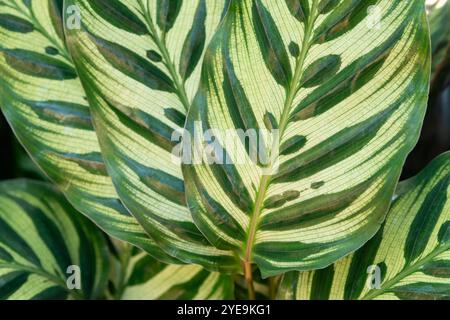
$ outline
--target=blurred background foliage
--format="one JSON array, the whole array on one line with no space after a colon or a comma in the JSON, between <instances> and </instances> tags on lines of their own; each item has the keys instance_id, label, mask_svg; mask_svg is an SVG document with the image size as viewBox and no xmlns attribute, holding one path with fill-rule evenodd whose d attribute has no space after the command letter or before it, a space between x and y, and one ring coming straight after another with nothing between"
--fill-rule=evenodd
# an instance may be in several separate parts
<instances>
[{"instance_id":1,"label":"blurred background foliage","mask_svg":"<svg viewBox=\"0 0 450 320\"><path fill-rule=\"evenodd\" d=\"M438 155L450 149L450 0L426 0L431 34L433 56L432 61L432 77L428 108L421 135L418 144L409 156L404 167L402 179L408 178L416 174ZM46 176L39 170L15 137L3 115L0 112L0 138L1 144L0 153L0 180L26 177L41 180L47 180Z\"/></svg>"},{"instance_id":2,"label":"blurred background foliage","mask_svg":"<svg viewBox=\"0 0 450 320\"><path fill-rule=\"evenodd\" d=\"M432 54L432 75L428 107L420 138L418 143L407 159L402 176L402 180L408 178L416 174L438 155L450 149L450 0L427 0L427 5L430 29L431 29Z\"/></svg>"}]
</instances>

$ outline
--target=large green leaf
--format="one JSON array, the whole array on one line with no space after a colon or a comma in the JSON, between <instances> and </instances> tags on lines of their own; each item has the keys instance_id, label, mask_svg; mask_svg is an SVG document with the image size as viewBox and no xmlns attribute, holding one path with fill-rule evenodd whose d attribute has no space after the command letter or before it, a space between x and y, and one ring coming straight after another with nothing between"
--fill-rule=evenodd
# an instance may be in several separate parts
<instances>
[{"instance_id":1,"label":"large green leaf","mask_svg":"<svg viewBox=\"0 0 450 320\"><path fill-rule=\"evenodd\" d=\"M450 299L450 152L437 158L415 177L399 184L395 201L382 228L361 250L324 269L305 273L291 272L284 276L279 294L280 299ZM380 288L369 289L368 282L375 284L374 279L368 277L367 269L372 266L378 266L380 273ZM368 271L373 272L373 267Z\"/></svg>"},{"instance_id":2,"label":"large green leaf","mask_svg":"<svg viewBox=\"0 0 450 320\"><path fill-rule=\"evenodd\" d=\"M92 125L88 106L85 95L65 45L62 30L62 1L54 0L26 1L10 0L0 2L0 106L18 138L39 166L60 188L76 208L90 218L109 234L138 246L157 257L168 262L176 261L161 251L124 207L118 198L110 178L106 172L96 135Z\"/></svg>"},{"instance_id":3,"label":"large green leaf","mask_svg":"<svg viewBox=\"0 0 450 320\"><path fill-rule=\"evenodd\" d=\"M173 300L180 299L178 300L233 299L233 284L232 277L215 272L210 272L197 265L169 265L158 261L143 252L135 252L129 261L125 282L126 282L121 299L128 300L151 300L156 299Z\"/></svg>"},{"instance_id":4,"label":"large green leaf","mask_svg":"<svg viewBox=\"0 0 450 320\"><path fill-rule=\"evenodd\" d=\"M200 264L211 270L233 271L241 267L232 252L213 248L198 230L193 221L185 202L184 185L180 165L172 160L172 149L177 142L171 141L172 133L184 125L187 110L198 86L204 49L212 36L223 14L225 1L194 0L190 1L155 0L99 1L71 0L66 2L67 8L79 8L82 25L81 29L67 30L69 48L73 57L93 112L94 122L107 167L122 201L145 229L165 251L183 261Z\"/></svg>"},{"instance_id":5,"label":"large green leaf","mask_svg":"<svg viewBox=\"0 0 450 320\"><path fill-rule=\"evenodd\" d=\"M106 286L108 273L108 252L104 236L93 224L72 208L59 192L49 184L24 180L15 180L0 182L0 299L24 300L29 299L55 299L76 298L93 299L101 297ZM76 285L76 281L69 278L75 274L73 270L67 269L72 266L79 266L81 290L69 289L67 283Z\"/></svg>"},{"instance_id":6,"label":"large green leaf","mask_svg":"<svg viewBox=\"0 0 450 320\"><path fill-rule=\"evenodd\" d=\"M423 0L399 1L382 0L362 1L290 0L284 1L244 0L233 1L206 54L199 91L189 113L186 126L193 138L197 132L213 129L220 133L238 129L279 130L280 156L267 166L252 162L243 143L238 144L234 153L247 158L237 164L183 165L188 203L197 226L216 247L225 250L233 250L246 264L257 263L264 277L292 270L323 268L360 247L376 233L382 223L406 156L416 142L423 118L427 98L430 68L430 47ZM225 148L224 139L218 134L213 145Z\"/></svg>"}]
</instances>

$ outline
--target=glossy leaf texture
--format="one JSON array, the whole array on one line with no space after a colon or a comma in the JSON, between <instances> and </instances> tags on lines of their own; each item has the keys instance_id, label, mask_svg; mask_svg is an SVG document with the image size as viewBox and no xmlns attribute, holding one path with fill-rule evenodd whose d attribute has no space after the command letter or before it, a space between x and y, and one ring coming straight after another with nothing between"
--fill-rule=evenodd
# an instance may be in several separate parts
<instances>
[{"instance_id":1,"label":"glossy leaf texture","mask_svg":"<svg viewBox=\"0 0 450 320\"><path fill-rule=\"evenodd\" d=\"M104 236L92 223L71 207L62 194L49 184L27 180L15 180L0 182L0 299L22 300L37 299L64 299L69 298L94 299L101 298L107 282L109 265L108 260L108 252ZM69 289L69 285L77 285L76 275L80 276L81 289Z\"/></svg>"},{"instance_id":2,"label":"glossy leaf texture","mask_svg":"<svg viewBox=\"0 0 450 320\"><path fill-rule=\"evenodd\" d=\"M155 259L143 252L135 251L128 264L128 269L125 280L126 284L121 299L126 300L152 300L156 299L169 300L204 300L211 299L215 300L230 299L234 298L232 277L215 272L210 272L197 265L177 265L165 264Z\"/></svg>"},{"instance_id":3,"label":"glossy leaf texture","mask_svg":"<svg viewBox=\"0 0 450 320\"><path fill-rule=\"evenodd\" d=\"M324 269L311 272L292 272L285 275L279 292L279 298L284 299L408 299L450 299L450 153L445 153L437 158L415 177L400 183L392 207L382 228L367 244L355 253ZM379 280L377 283L375 272L378 272Z\"/></svg>"},{"instance_id":4,"label":"glossy leaf texture","mask_svg":"<svg viewBox=\"0 0 450 320\"><path fill-rule=\"evenodd\" d=\"M179 140L172 140L172 134L184 126L186 114L197 88L204 51L225 11L225 1L120 0L106 1L69 0L65 3L66 7L76 6L80 12L81 28L67 30L69 48L91 105L96 129L105 161L121 200L155 241L169 254L185 262L199 264L210 270L235 271L240 268L238 261L230 251L217 249L210 245L195 225L186 204L181 166L172 158L172 151Z\"/></svg>"},{"instance_id":5,"label":"glossy leaf texture","mask_svg":"<svg viewBox=\"0 0 450 320\"><path fill-rule=\"evenodd\" d=\"M350 1L289 1L245 0L233 1L206 53L202 71L200 87L189 113L186 127L194 138L212 129L220 133L208 142L225 155L243 155L244 159L230 164L216 154L204 157L217 163L187 164L183 166L188 204L196 224L212 244L223 250L232 250L244 262L257 264L265 277L293 270L307 270L325 267L360 247L376 233L384 219L405 158L416 142L424 114L429 86L430 62L429 36L423 1ZM248 139L230 152L223 133L238 129L279 132L279 155L270 163L259 161L270 154L270 139L263 140L258 161L251 161L252 151L246 147Z\"/></svg>"},{"instance_id":6,"label":"glossy leaf texture","mask_svg":"<svg viewBox=\"0 0 450 320\"><path fill-rule=\"evenodd\" d=\"M54 0L31 1L9 0L0 2L0 107L19 140L37 164L59 187L75 207L91 219L110 235L138 246L162 260L175 263L176 260L162 252L125 208L119 199L104 165L85 94L65 45L62 17L62 1Z\"/></svg>"}]
</instances>

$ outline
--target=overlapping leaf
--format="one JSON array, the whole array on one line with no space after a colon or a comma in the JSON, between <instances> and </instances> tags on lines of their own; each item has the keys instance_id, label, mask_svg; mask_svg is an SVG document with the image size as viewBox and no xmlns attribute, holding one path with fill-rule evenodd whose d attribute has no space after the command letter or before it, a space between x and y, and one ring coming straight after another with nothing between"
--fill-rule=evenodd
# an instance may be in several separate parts
<instances>
[{"instance_id":1,"label":"overlapping leaf","mask_svg":"<svg viewBox=\"0 0 450 320\"><path fill-rule=\"evenodd\" d=\"M416 177L399 184L396 198L382 228L373 239L357 252L322 270L301 273L295 272L285 274L279 294L280 299L450 299L450 153L446 153L436 159ZM378 267L380 280L378 289L374 266Z\"/></svg>"},{"instance_id":2,"label":"overlapping leaf","mask_svg":"<svg viewBox=\"0 0 450 320\"><path fill-rule=\"evenodd\" d=\"M48 184L23 180L5 181L0 183L0 299L24 300L29 299L56 299L75 298L94 299L102 297L107 282L108 270L108 256L106 243L103 235L93 224L72 208L58 191ZM67 278L79 270L81 289L70 290L67 281L72 285L77 285L77 280Z\"/></svg>"},{"instance_id":3,"label":"overlapping leaf","mask_svg":"<svg viewBox=\"0 0 450 320\"><path fill-rule=\"evenodd\" d=\"M128 300L151 300L155 299L172 300L199 300L212 299L216 300L233 298L233 282L231 276L208 271L199 266L193 265L169 265L158 261L143 252L136 252L130 259L128 267L128 272L125 279L126 283L121 299Z\"/></svg>"},{"instance_id":4,"label":"overlapping leaf","mask_svg":"<svg viewBox=\"0 0 450 320\"><path fill-rule=\"evenodd\" d=\"M178 141L172 141L172 134L184 125L187 110L198 86L200 68L204 50L219 23L225 9L225 1L122 0L102 1L71 0L66 2L66 7L78 8L81 20L81 29L67 30L69 47L92 108L96 128L105 161L120 197L130 211L145 229L165 251L183 261L200 264L211 270L233 271L240 267L234 255L228 251L216 249L209 244L194 224L185 202L184 185L180 165L172 160L172 150Z\"/></svg>"},{"instance_id":5,"label":"overlapping leaf","mask_svg":"<svg viewBox=\"0 0 450 320\"><path fill-rule=\"evenodd\" d=\"M323 268L360 247L376 233L382 223L406 156L416 142L427 99L430 63L428 33L423 0L401 1L356 1L296 0L290 1L244 0L231 2L230 7L206 54L199 91L189 113L187 128L193 137L199 132L214 129L221 133L236 129L279 130L280 136L279 170L264 175L262 165L251 161L251 151L242 142L234 153L246 156L248 160L237 164L183 165L188 203L197 226L217 248L234 251L246 263L256 263L265 277L287 271ZM216 135L214 142L227 152L224 136ZM263 169L276 169L276 161Z\"/></svg>"},{"instance_id":6,"label":"overlapping leaf","mask_svg":"<svg viewBox=\"0 0 450 320\"><path fill-rule=\"evenodd\" d=\"M62 20L62 1L54 0L30 1L6 0L0 2L0 106L18 138L44 172L56 183L76 208L85 214L111 235L140 247L159 258L169 262L177 261L160 250L123 206L118 198L104 165L85 96L72 62L65 47Z\"/></svg>"}]
</instances>

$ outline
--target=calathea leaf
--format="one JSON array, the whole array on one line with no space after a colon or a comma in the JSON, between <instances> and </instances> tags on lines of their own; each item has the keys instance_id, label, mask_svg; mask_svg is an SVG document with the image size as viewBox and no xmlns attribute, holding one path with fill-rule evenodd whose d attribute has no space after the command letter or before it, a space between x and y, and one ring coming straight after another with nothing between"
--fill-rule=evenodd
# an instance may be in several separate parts
<instances>
[{"instance_id":1,"label":"calathea leaf","mask_svg":"<svg viewBox=\"0 0 450 320\"><path fill-rule=\"evenodd\" d=\"M138 246L164 261L175 263L175 259L163 253L155 243L147 236L142 228L123 206L116 193L111 180L107 174L91 119L87 101L73 64L65 46L62 29L62 1L52 0L28 1L0 1L0 107L18 138L39 166L60 188L75 207L91 219L110 235Z\"/></svg>"},{"instance_id":2,"label":"calathea leaf","mask_svg":"<svg viewBox=\"0 0 450 320\"><path fill-rule=\"evenodd\" d=\"M142 1L138 0L118 1L98 1L72 0L66 2L66 7L76 5L81 13L82 29L67 30L69 48L73 57L92 109L95 124L105 162L121 199L143 227L166 252L185 262L200 264L210 270L233 271L240 269L239 262L230 251L217 249L210 245L195 225L186 205L181 167L173 158L172 151L179 141L172 139L174 133L184 125L186 114L198 86L204 49L212 36L225 10L225 1Z\"/></svg>"},{"instance_id":3,"label":"calathea leaf","mask_svg":"<svg viewBox=\"0 0 450 320\"><path fill-rule=\"evenodd\" d=\"M153 258L147 254L139 250L133 249L131 256L127 264L124 286L120 298L124 300L152 300L156 299L171 300L178 300L233 299L233 285L232 277L215 272L210 272L197 265L173 265L163 263Z\"/></svg>"},{"instance_id":4,"label":"calathea leaf","mask_svg":"<svg viewBox=\"0 0 450 320\"><path fill-rule=\"evenodd\" d=\"M355 253L324 269L311 272L292 272L285 275L279 292L280 299L450 299L450 153L446 153L437 158L415 177L399 184L396 196L386 220L377 235Z\"/></svg>"},{"instance_id":5,"label":"calathea leaf","mask_svg":"<svg viewBox=\"0 0 450 320\"><path fill-rule=\"evenodd\" d=\"M214 146L227 157L210 156L214 163L203 161L183 166L188 204L197 225L210 242L220 249L234 251L246 265L254 263L262 270L263 278L292 270L305 270L325 267L363 245L377 232L388 208L404 160L416 141L425 109L428 89L430 61L428 32L423 1L283 1L245 0L233 1L205 55L199 91L190 110L186 125L191 137L197 137L211 128L220 133L239 130L261 134L263 147L258 147L259 157L254 159L254 149L246 143L238 143L230 150L224 136L215 135ZM244 158L229 162L233 154Z\"/></svg>"},{"instance_id":6,"label":"calathea leaf","mask_svg":"<svg viewBox=\"0 0 450 320\"><path fill-rule=\"evenodd\" d=\"M108 252L104 236L93 224L72 208L59 192L49 184L25 180L15 180L0 182L0 299L24 300L33 299L56 299L75 298L92 299L101 298L107 282L108 270Z\"/></svg>"}]
</instances>

